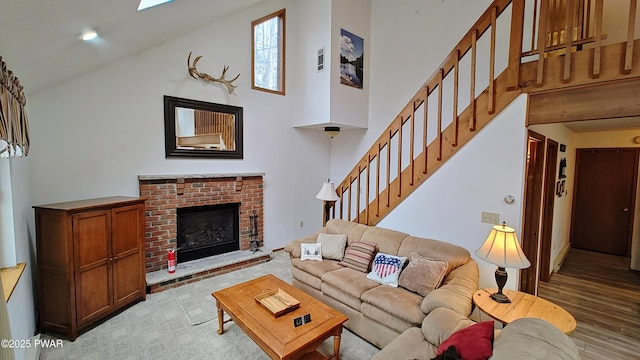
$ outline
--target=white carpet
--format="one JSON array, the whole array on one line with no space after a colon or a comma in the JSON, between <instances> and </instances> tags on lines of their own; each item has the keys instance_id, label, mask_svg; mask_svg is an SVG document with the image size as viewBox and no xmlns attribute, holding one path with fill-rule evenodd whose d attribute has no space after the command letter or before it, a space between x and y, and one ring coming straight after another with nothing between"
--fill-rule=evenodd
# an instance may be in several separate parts
<instances>
[{"instance_id":1,"label":"white carpet","mask_svg":"<svg viewBox=\"0 0 640 360\"><path fill-rule=\"evenodd\" d=\"M187 322L191 325L199 325L217 318L217 313L215 300L211 294L204 295L200 294L184 293L186 294L181 294L176 297L177 302L187 317Z\"/></svg>"},{"instance_id":2,"label":"white carpet","mask_svg":"<svg viewBox=\"0 0 640 360\"><path fill-rule=\"evenodd\" d=\"M210 321L216 318L217 312L212 292L270 273L274 274L287 282L291 283L291 265L288 254L282 251L273 253L271 261L158 293L147 295L147 300L136 304L79 335L74 343L64 339L62 348L42 348L40 360L112 360L159 360L163 359L190 360L206 359L235 360L269 360L268 356L233 322L227 324L223 335L217 335L218 326L217 321ZM340 356L341 360L368 360L380 350L345 329L342 336ZM329 338L320 346L319 351L324 354L330 354L333 349L333 339ZM42 339L57 339L56 334L43 334Z\"/></svg>"}]
</instances>

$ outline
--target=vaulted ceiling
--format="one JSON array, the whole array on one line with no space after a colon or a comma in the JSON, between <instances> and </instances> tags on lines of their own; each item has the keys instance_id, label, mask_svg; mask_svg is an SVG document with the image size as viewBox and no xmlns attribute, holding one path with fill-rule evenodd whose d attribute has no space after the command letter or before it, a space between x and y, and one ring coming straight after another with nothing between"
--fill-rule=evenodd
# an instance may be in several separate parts
<instances>
[{"instance_id":1,"label":"vaulted ceiling","mask_svg":"<svg viewBox=\"0 0 640 360\"><path fill-rule=\"evenodd\" d=\"M180 36L229 15L259 3L264 0L177 0L138 12L139 0L0 0L0 54L10 70L18 76L28 95L48 88L126 57ZM98 28L100 37L92 42L84 42L77 39L79 34L88 28Z\"/></svg>"}]
</instances>

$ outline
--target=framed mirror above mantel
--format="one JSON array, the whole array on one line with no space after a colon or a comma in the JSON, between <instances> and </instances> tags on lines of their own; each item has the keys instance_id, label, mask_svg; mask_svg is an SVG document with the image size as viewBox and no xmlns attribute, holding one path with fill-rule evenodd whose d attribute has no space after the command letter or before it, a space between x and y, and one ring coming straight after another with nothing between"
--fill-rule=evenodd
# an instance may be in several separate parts
<instances>
[{"instance_id":1,"label":"framed mirror above mantel","mask_svg":"<svg viewBox=\"0 0 640 360\"><path fill-rule=\"evenodd\" d=\"M175 97L164 95L165 144L165 157L192 157L230 159L243 159L243 107L233 106Z\"/></svg>"}]
</instances>

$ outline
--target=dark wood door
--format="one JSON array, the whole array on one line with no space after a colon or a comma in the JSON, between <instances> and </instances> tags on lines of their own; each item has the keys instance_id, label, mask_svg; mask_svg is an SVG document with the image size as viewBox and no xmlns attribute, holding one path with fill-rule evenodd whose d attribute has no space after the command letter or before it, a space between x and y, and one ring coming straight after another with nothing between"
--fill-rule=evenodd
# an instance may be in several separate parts
<instances>
[{"instance_id":1,"label":"dark wood door","mask_svg":"<svg viewBox=\"0 0 640 360\"><path fill-rule=\"evenodd\" d=\"M576 182L572 221L571 242L573 247L594 251L623 256L629 256L630 249L638 169L638 149L578 149L576 160Z\"/></svg>"},{"instance_id":2,"label":"dark wood door","mask_svg":"<svg viewBox=\"0 0 640 360\"><path fill-rule=\"evenodd\" d=\"M545 141L545 137L532 131L529 131L525 185L524 214L522 236L522 250L531 263L530 268L520 270L520 283L519 287L521 291L535 295L537 287L537 272L539 261L538 253L540 236L539 233L542 203L541 198L542 194L544 163Z\"/></svg>"},{"instance_id":3,"label":"dark wood door","mask_svg":"<svg viewBox=\"0 0 640 360\"><path fill-rule=\"evenodd\" d=\"M556 182L558 149L559 147L558 142L547 138L545 168L544 193L542 223L542 227L540 266L540 281L549 281L551 272L551 253L552 243L553 221L553 216L555 201L555 188Z\"/></svg>"},{"instance_id":4,"label":"dark wood door","mask_svg":"<svg viewBox=\"0 0 640 360\"><path fill-rule=\"evenodd\" d=\"M143 205L133 205L116 208L111 211L112 225L113 278L114 300L114 306L119 306L141 296L145 288L144 284L144 268L140 265L142 260L141 253L143 252L141 239L143 236L144 220Z\"/></svg>"},{"instance_id":5,"label":"dark wood door","mask_svg":"<svg viewBox=\"0 0 640 360\"><path fill-rule=\"evenodd\" d=\"M110 311L113 307L112 292L110 231L110 212L106 210L98 210L72 215L75 266L77 319L78 325L88 322Z\"/></svg>"}]
</instances>

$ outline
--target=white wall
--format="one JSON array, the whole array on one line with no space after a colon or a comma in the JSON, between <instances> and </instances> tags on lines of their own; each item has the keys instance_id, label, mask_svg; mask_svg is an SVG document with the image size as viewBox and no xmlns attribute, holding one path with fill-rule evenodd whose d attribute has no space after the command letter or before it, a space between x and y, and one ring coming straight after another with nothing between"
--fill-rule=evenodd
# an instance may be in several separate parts
<instances>
[{"instance_id":1,"label":"white wall","mask_svg":"<svg viewBox=\"0 0 640 360\"><path fill-rule=\"evenodd\" d=\"M520 98L459 152L442 168L381 222L379 226L395 229L417 235L443 240L463 246L472 252L482 244L492 225L480 223L480 212L485 211L500 213L502 219L520 231L522 189L526 141L524 122L526 109L526 99ZM395 1L373 0L371 10L371 59L369 113L369 130L343 131L332 143L331 171L333 180L340 182L437 67L490 4L488 0L471 2L462 0L438 1L408 0L399 2ZM481 263L481 286L495 286L493 265ZM506 194L514 195L517 200L516 205L508 206L502 200ZM480 175L493 168L498 168L501 176ZM513 271L506 286L513 288L517 277ZM486 75L482 71L478 76Z\"/></svg>"},{"instance_id":2,"label":"white wall","mask_svg":"<svg viewBox=\"0 0 640 360\"><path fill-rule=\"evenodd\" d=\"M500 214L500 220L515 228L520 239L521 234L523 186L522 181L525 168L526 140L525 118L526 112L526 95L522 95L499 115L421 186L377 225L403 231L413 235L436 239L456 244L469 250L475 259L474 251L481 246L493 225L480 222L481 212L485 211ZM480 270L480 287L495 287L494 273L497 268L493 265L478 259ZM508 269L509 273L507 288L516 288L517 272L513 269ZM509 205L502 201L506 195L513 195L516 199L515 204Z\"/></svg>"},{"instance_id":3,"label":"white wall","mask_svg":"<svg viewBox=\"0 0 640 360\"><path fill-rule=\"evenodd\" d=\"M309 234L321 226L322 203L313 197L330 172L330 141L322 132L315 130L293 129L293 118L302 106L292 95L282 96L250 90L250 47L251 21L295 3L294 0L269 1L186 35L79 77L63 84L29 96L28 106L31 134L31 151L27 160L19 164L11 174L17 261L27 261L29 265L9 304L9 309L14 339L25 339L33 335L35 324L33 284L35 273L35 236L32 205L77 199L116 195L139 196L137 175L195 173L264 172L265 247L281 248L290 240ZM165 159L164 152L163 95L168 95L244 107L244 160L185 159ZM229 95L224 87L191 79L187 74L186 59L190 51L203 56L198 70L217 75L227 63L230 75L241 74L235 94ZM294 61L305 38L301 35L288 37L287 46L287 94L296 93L296 72L300 69ZM287 34L296 34L296 21L288 21ZM286 18L295 18L295 5Z\"/></svg>"},{"instance_id":4,"label":"white wall","mask_svg":"<svg viewBox=\"0 0 640 360\"><path fill-rule=\"evenodd\" d=\"M296 10L297 17L288 16L287 21L296 24L300 30L293 34L289 33L286 38L290 39L295 38L300 46L294 58L300 74L291 80L296 88L295 92L287 92L298 99L299 113L293 120L293 126L305 126L328 123L331 119L330 110L330 80L332 75L331 40L331 1L323 0L306 0L292 3ZM317 71L317 50L324 47L324 71Z\"/></svg>"},{"instance_id":5,"label":"white wall","mask_svg":"<svg viewBox=\"0 0 640 360\"><path fill-rule=\"evenodd\" d=\"M556 166L551 170L555 172L556 182L558 179L558 165L562 158L567 158L567 163L565 185L566 193L560 197L555 196L553 218L552 242L549 272L553 269L553 266L561 251L570 241L571 215L574 189L576 145L575 144L575 134L565 126L561 124L547 124L543 125L531 125L529 129L543 135L548 139L556 141L560 144L566 144L566 152L558 152L558 156Z\"/></svg>"},{"instance_id":6,"label":"white wall","mask_svg":"<svg viewBox=\"0 0 640 360\"><path fill-rule=\"evenodd\" d=\"M365 45L365 50L370 52L369 80L370 84L369 107L369 122L367 131L357 130L345 131L332 142L331 178L340 182L358 161L418 90L491 3L489 0L476 1L452 0L445 1L433 0L409 0L397 1L371 0L371 39Z\"/></svg>"},{"instance_id":7,"label":"white wall","mask_svg":"<svg viewBox=\"0 0 640 360\"><path fill-rule=\"evenodd\" d=\"M16 264L15 251L15 244L13 218L13 197L11 187L11 181L10 160L4 159L0 159L0 267L12 266Z\"/></svg>"},{"instance_id":8,"label":"white wall","mask_svg":"<svg viewBox=\"0 0 640 360\"><path fill-rule=\"evenodd\" d=\"M31 192L29 179L31 178L30 155L26 158L11 159L12 189L14 209L13 214L15 237L16 261L28 263L7 306L10 315L12 335L16 339L27 339L34 335L36 321L34 315L35 304L34 295L35 276L36 268L35 231L33 231L33 214ZM23 359L24 349L15 349L16 359Z\"/></svg>"},{"instance_id":9,"label":"white wall","mask_svg":"<svg viewBox=\"0 0 640 360\"><path fill-rule=\"evenodd\" d=\"M338 0L332 0L331 14L332 18L331 25L331 83L330 87L331 117L331 122L337 124L344 124L352 127L366 128L369 122L370 80L372 72L371 61L373 41L371 35L370 24L371 0L352 0L348 1ZM341 28L363 39L364 70L363 77L363 89L358 89L340 83L340 50Z\"/></svg>"},{"instance_id":10,"label":"white wall","mask_svg":"<svg viewBox=\"0 0 640 360\"><path fill-rule=\"evenodd\" d=\"M604 0L603 4L604 8L603 19L603 34L607 34L607 38L603 40L603 45L627 41L627 26L630 7L630 0ZM634 39L637 39L640 32L640 8L636 7L635 26L635 34ZM592 23L592 31L595 31L595 27ZM595 2L591 3L595 6ZM624 25L620 25L621 21Z\"/></svg>"},{"instance_id":11,"label":"white wall","mask_svg":"<svg viewBox=\"0 0 640 360\"><path fill-rule=\"evenodd\" d=\"M294 129L291 125L298 105L290 95L282 96L250 90L250 21L287 6L295 1L274 1L267 2L157 47L125 59L51 89L32 95L29 100L32 137L31 161L33 202L37 204L85 198L115 195L139 195L137 174L152 174L265 172L265 246L273 248L283 247L288 241L311 232L320 226L322 204L313 197L329 173L329 140L319 131ZM244 160L187 159L164 159L163 94L244 107ZM198 65L200 71L218 75L224 64L229 65L230 76L241 73L235 93L229 95L223 86L197 81L187 76L186 57L190 51L203 57ZM296 67L293 54L299 53L304 36L290 36L287 43L287 81L287 94L296 94ZM295 21L287 21L287 34L296 34ZM293 10L286 19L296 19Z\"/></svg>"}]
</instances>

